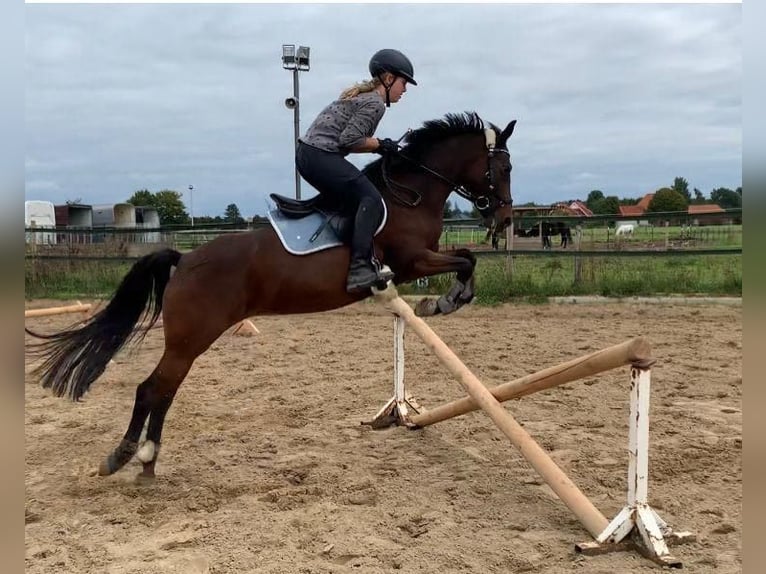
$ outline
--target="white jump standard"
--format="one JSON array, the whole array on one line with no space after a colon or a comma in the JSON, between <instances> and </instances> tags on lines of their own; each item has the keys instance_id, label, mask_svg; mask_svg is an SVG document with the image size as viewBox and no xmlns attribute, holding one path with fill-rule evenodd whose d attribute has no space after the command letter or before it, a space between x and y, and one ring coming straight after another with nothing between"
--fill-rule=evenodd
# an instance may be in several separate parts
<instances>
[{"instance_id":1,"label":"white jump standard","mask_svg":"<svg viewBox=\"0 0 766 574\"><path fill-rule=\"evenodd\" d=\"M479 380L397 293L391 284L385 291L374 290L377 298L383 301L394 314L394 395L368 424L376 428L397 424L418 428L481 408L520 451L524 457L575 515L595 541L575 545L576 550L585 554L601 553L616 549L633 548L661 565L681 568L681 562L669 553L667 543L695 540L691 533L674 533L648 504L648 420L651 365L650 346L643 338L634 339L493 388L488 390ZM504 407L499 402L594 375L627 364L631 364L631 405L630 414L628 488L627 504L610 523ZM458 380L470 396L429 411L423 411L406 392L404 382L404 351L403 336L406 323Z\"/></svg>"},{"instance_id":2,"label":"white jump standard","mask_svg":"<svg viewBox=\"0 0 766 574\"><path fill-rule=\"evenodd\" d=\"M649 413L651 365L654 361L647 361L647 364L634 364L631 369L628 487L627 503L602 533L596 537L596 542L587 542L576 545L577 550L585 554L597 554L617 547L621 544L633 546L644 555L664 565L681 568L681 562L670 554L667 546L668 542L678 543L696 540L695 536L688 532L675 533L648 504L648 473Z\"/></svg>"}]
</instances>

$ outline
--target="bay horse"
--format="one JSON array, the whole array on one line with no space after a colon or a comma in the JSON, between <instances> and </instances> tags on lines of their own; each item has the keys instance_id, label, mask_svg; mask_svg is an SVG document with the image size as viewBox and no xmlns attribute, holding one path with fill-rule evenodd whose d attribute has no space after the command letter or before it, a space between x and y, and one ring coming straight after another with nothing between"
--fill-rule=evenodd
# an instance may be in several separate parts
<instances>
[{"instance_id":1,"label":"bay horse","mask_svg":"<svg viewBox=\"0 0 766 574\"><path fill-rule=\"evenodd\" d=\"M142 477L154 478L164 420L178 389L196 359L230 327L247 318L260 315L322 312L342 307L372 296L372 291L350 294L345 289L350 253L345 245L302 256L291 255L283 246L273 228L265 227L246 232L222 236L183 254L171 249L158 250L139 259L130 269L107 304L83 324L52 334L27 333L44 340L31 346L30 351L43 359L34 371L54 394L78 401L104 371L112 357L129 341L139 342L161 315L165 339L163 355L153 372L137 387L132 415L123 439L98 467L100 476L114 474L135 456L143 463ZM363 171L383 194L388 220L373 242L377 258L395 272L395 285L438 274L456 272L456 278L449 292L434 303L419 305L419 314L450 313L473 299L475 257L467 248L439 254L438 245L442 230L444 205L452 191L471 201L484 216L494 218L497 227L511 224L511 165L507 142L515 127L515 119L502 130L485 122L473 111L424 122L423 126L406 134L400 153L371 162ZM138 444L145 429L145 440Z\"/></svg>"}]
</instances>

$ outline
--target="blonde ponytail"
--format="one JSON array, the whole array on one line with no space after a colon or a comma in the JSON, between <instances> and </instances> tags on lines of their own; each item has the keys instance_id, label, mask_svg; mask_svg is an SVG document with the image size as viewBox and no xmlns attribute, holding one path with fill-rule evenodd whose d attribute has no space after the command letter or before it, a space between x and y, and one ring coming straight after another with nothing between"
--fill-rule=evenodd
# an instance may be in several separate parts
<instances>
[{"instance_id":1,"label":"blonde ponytail","mask_svg":"<svg viewBox=\"0 0 766 574\"><path fill-rule=\"evenodd\" d=\"M348 100L353 98L362 93L366 93L372 91L380 85L381 83L378 77L357 83L343 91L338 98L341 100Z\"/></svg>"}]
</instances>

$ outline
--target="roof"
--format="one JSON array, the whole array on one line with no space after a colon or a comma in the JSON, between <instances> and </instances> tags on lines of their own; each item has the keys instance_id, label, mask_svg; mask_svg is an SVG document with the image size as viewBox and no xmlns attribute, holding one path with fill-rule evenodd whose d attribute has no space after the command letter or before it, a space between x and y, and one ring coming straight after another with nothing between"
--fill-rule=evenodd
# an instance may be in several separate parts
<instances>
[{"instance_id":1,"label":"roof","mask_svg":"<svg viewBox=\"0 0 766 574\"><path fill-rule=\"evenodd\" d=\"M569 209L586 216L592 216L593 212L588 208L586 204L579 200L573 200L569 206Z\"/></svg>"},{"instance_id":2,"label":"roof","mask_svg":"<svg viewBox=\"0 0 766 574\"><path fill-rule=\"evenodd\" d=\"M92 209L92 206L89 204L71 203L67 203L65 204L57 204L56 203L55 208L75 208L82 209L80 208L88 209Z\"/></svg>"},{"instance_id":3,"label":"roof","mask_svg":"<svg viewBox=\"0 0 766 574\"><path fill-rule=\"evenodd\" d=\"M692 215L696 215L716 213L720 213L725 211L718 205L716 204L704 204L700 205L688 205L688 214Z\"/></svg>"},{"instance_id":4,"label":"roof","mask_svg":"<svg viewBox=\"0 0 766 574\"><path fill-rule=\"evenodd\" d=\"M644 214L645 209L639 205L619 205L619 214L623 216L639 216Z\"/></svg>"},{"instance_id":5,"label":"roof","mask_svg":"<svg viewBox=\"0 0 766 574\"><path fill-rule=\"evenodd\" d=\"M654 196L654 193L647 193L638 203L637 205L641 207L643 211L642 212L647 210L649 207L649 205Z\"/></svg>"}]
</instances>

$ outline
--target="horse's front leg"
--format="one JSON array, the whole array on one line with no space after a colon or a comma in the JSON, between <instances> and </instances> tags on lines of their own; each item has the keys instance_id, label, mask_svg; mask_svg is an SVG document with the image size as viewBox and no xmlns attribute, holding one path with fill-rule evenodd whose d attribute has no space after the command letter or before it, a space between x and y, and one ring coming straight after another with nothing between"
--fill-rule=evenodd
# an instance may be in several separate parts
<instances>
[{"instance_id":1,"label":"horse's front leg","mask_svg":"<svg viewBox=\"0 0 766 574\"><path fill-rule=\"evenodd\" d=\"M423 251L415 260L413 266L413 272L418 278L452 272L458 273L456 279L449 291L438 299L423 299L416 306L415 311L418 316L431 316L439 313L446 314L453 312L472 300L474 296L474 271L476 263L475 257L468 249L459 249L448 253L438 253L428 250Z\"/></svg>"}]
</instances>

